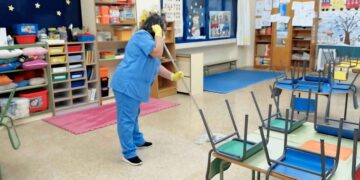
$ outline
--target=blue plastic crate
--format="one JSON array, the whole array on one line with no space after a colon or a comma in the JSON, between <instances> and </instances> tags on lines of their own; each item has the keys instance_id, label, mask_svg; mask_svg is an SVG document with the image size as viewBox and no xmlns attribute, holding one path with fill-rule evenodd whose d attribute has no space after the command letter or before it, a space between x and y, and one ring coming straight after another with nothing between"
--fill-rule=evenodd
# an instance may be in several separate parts
<instances>
[{"instance_id":1,"label":"blue plastic crate","mask_svg":"<svg viewBox=\"0 0 360 180\"><path fill-rule=\"evenodd\" d=\"M79 80L81 81L75 81L71 82L71 86L72 88L81 87L85 85L85 81L83 80Z\"/></svg>"},{"instance_id":2,"label":"blue plastic crate","mask_svg":"<svg viewBox=\"0 0 360 180\"><path fill-rule=\"evenodd\" d=\"M14 25L14 31L16 35L28 35L37 34L38 30L38 24L27 24L23 23L25 24L18 24Z\"/></svg>"},{"instance_id":3,"label":"blue plastic crate","mask_svg":"<svg viewBox=\"0 0 360 180\"><path fill-rule=\"evenodd\" d=\"M96 41L95 40L95 36L89 35L80 35L82 36L77 36L77 41L82 42Z\"/></svg>"}]
</instances>

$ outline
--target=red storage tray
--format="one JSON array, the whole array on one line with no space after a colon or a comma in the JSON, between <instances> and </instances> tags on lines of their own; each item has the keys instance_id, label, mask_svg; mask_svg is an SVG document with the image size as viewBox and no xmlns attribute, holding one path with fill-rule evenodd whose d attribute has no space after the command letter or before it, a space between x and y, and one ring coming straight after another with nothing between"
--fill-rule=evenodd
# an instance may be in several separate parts
<instances>
[{"instance_id":1,"label":"red storage tray","mask_svg":"<svg viewBox=\"0 0 360 180\"><path fill-rule=\"evenodd\" d=\"M18 44L34 44L36 41L36 35L18 35L16 36L15 37L15 38Z\"/></svg>"},{"instance_id":2,"label":"red storage tray","mask_svg":"<svg viewBox=\"0 0 360 180\"><path fill-rule=\"evenodd\" d=\"M78 52L82 50L82 46L80 45L69 45L68 48L68 52Z\"/></svg>"},{"instance_id":3,"label":"red storage tray","mask_svg":"<svg viewBox=\"0 0 360 180\"><path fill-rule=\"evenodd\" d=\"M38 112L40 111L44 111L48 109L48 90L44 89L45 90L27 91L19 93L19 97L21 97L26 98L30 100L30 105L29 109L30 113Z\"/></svg>"}]
</instances>

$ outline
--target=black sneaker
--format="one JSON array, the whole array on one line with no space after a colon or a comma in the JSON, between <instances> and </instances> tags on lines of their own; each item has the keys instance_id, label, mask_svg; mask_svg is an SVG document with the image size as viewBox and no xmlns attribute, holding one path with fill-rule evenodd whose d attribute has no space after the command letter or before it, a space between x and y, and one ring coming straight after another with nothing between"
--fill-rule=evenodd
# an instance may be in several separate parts
<instances>
[{"instance_id":1,"label":"black sneaker","mask_svg":"<svg viewBox=\"0 0 360 180\"><path fill-rule=\"evenodd\" d=\"M133 166L138 166L142 165L142 163L141 159L137 156L132 158L126 159L124 156L123 159L124 161Z\"/></svg>"},{"instance_id":2,"label":"black sneaker","mask_svg":"<svg viewBox=\"0 0 360 180\"><path fill-rule=\"evenodd\" d=\"M147 148L153 145L152 144L151 142L145 142L144 144L138 147L139 148Z\"/></svg>"}]
</instances>

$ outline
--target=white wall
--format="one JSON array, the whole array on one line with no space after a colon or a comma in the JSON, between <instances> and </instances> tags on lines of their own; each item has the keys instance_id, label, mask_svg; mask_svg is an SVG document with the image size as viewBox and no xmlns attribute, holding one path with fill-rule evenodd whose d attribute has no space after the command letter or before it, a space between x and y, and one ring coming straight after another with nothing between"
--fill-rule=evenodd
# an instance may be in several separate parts
<instances>
[{"instance_id":1,"label":"white wall","mask_svg":"<svg viewBox=\"0 0 360 180\"><path fill-rule=\"evenodd\" d=\"M219 62L225 59L238 59L238 67L246 67L253 66L254 40L254 31L252 31L252 37L251 42L253 43L249 46L237 46L236 43L219 45L213 46L205 46L196 48L186 49L177 50L177 53L191 53L204 52L204 64L208 64L212 63ZM137 16L139 19L143 10L151 10L155 9L160 10L160 0L136 0L137 10ZM251 16L248 18L254 19L255 14L255 1L250 0L251 12ZM254 21L251 21L251 29L255 29Z\"/></svg>"}]
</instances>

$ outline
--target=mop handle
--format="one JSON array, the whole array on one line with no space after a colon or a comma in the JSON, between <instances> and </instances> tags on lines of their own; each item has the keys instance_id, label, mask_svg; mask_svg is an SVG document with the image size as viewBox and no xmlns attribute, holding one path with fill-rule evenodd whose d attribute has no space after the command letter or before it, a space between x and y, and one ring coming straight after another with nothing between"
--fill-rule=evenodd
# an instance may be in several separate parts
<instances>
[{"instance_id":1,"label":"mop handle","mask_svg":"<svg viewBox=\"0 0 360 180\"><path fill-rule=\"evenodd\" d=\"M192 94L189 87L187 85L183 77L181 80L186 90L189 94L197 109L200 110L200 108L196 100ZM170 52L165 43L164 41L163 44L164 48L170 59L175 68L176 71L179 71L179 69L172 56Z\"/></svg>"}]
</instances>

